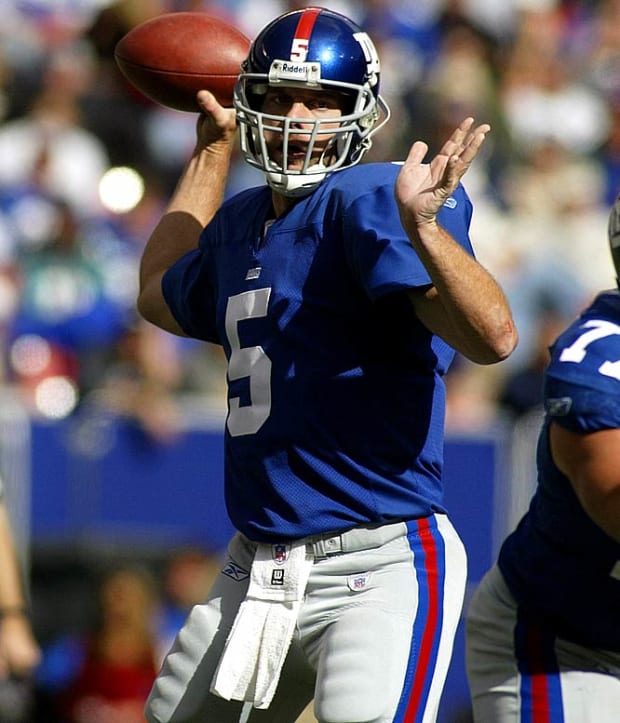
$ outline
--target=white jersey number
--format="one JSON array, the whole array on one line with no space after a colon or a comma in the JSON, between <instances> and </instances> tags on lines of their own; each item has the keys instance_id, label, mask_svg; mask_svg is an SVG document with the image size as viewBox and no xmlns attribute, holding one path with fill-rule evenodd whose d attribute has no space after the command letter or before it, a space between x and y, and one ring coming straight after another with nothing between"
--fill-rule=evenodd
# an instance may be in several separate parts
<instances>
[{"instance_id":1,"label":"white jersey number","mask_svg":"<svg viewBox=\"0 0 620 723\"><path fill-rule=\"evenodd\" d=\"M256 433L268 418L271 408L271 393L270 380L272 363L261 346L240 347L238 324L241 320L266 316L271 288L265 288L246 292L230 297L227 304L225 319L226 335L231 348L230 358L228 364L228 380L232 381L246 377L249 379L249 389L250 405L240 406L240 397L229 398L229 409L226 425L231 436L238 436Z\"/></svg>"},{"instance_id":2,"label":"white jersey number","mask_svg":"<svg viewBox=\"0 0 620 723\"><path fill-rule=\"evenodd\" d=\"M588 330L582 334L569 346L562 351L559 360L562 362L574 362L578 363L582 361L586 355L586 350L588 345L602 338L615 335L620 335L620 326L611 322L600 320L592 320L584 324L584 328L588 328ZM607 360L601 365L598 370L601 374L620 380L620 360L611 361Z\"/></svg>"}]
</instances>

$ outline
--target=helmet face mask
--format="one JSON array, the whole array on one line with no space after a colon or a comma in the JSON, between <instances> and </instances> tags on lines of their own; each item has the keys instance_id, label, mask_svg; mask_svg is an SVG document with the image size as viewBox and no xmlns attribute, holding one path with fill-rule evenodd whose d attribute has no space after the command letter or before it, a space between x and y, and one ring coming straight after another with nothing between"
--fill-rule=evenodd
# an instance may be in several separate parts
<instances>
[{"instance_id":1,"label":"helmet face mask","mask_svg":"<svg viewBox=\"0 0 620 723\"><path fill-rule=\"evenodd\" d=\"M608 237L611 254L614 265L618 285L620 288L620 196L618 196L610 212L608 226Z\"/></svg>"},{"instance_id":2,"label":"helmet face mask","mask_svg":"<svg viewBox=\"0 0 620 723\"><path fill-rule=\"evenodd\" d=\"M378 93L379 79L379 60L372 42L353 22L336 13L316 7L288 13L273 21L262 31L252 45L235 88L234 100L240 131L242 155L249 164L264 171L269 185L280 194L293 197L305 195L315 189L328 174L357 164L371 145L371 136L389 119L389 109ZM296 92L330 93L342 99L341 107L332 115L326 112L301 118L264 112L263 107L269 89L278 88L294 96ZM278 159L274 159L265 135L280 134ZM300 140L305 147L303 163L290 163L290 149L293 145L298 159Z\"/></svg>"}]
</instances>

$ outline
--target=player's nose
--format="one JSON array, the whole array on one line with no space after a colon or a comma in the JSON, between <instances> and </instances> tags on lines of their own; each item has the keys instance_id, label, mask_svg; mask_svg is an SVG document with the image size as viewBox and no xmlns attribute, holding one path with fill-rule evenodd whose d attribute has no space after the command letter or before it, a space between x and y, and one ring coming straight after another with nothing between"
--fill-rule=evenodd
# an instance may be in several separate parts
<instances>
[{"instance_id":1,"label":"player's nose","mask_svg":"<svg viewBox=\"0 0 620 723\"><path fill-rule=\"evenodd\" d=\"M302 120L307 118L310 121L313 117L312 111L308 107L303 100L294 100L291 104L286 115L290 118L302 119ZM298 123L293 125L299 125Z\"/></svg>"}]
</instances>

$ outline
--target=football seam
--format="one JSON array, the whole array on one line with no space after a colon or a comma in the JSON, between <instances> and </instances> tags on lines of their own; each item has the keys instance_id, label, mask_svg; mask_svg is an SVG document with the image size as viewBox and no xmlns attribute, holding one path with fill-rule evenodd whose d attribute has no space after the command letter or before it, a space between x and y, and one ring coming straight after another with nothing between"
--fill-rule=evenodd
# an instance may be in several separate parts
<instances>
[{"instance_id":1,"label":"football seam","mask_svg":"<svg viewBox=\"0 0 620 723\"><path fill-rule=\"evenodd\" d=\"M208 72L210 73L185 71L160 68L161 67L147 65L136 63L121 56L117 56L118 59L128 66L134 68L148 71L152 71L156 73L180 76L213 78L237 78L239 74Z\"/></svg>"}]
</instances>

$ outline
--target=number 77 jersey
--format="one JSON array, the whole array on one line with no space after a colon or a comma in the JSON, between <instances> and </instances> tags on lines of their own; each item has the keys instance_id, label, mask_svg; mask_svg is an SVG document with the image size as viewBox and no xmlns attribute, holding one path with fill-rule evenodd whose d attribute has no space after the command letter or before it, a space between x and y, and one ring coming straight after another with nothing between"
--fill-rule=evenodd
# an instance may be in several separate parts
<instances>
[{"instance_id":1,"label":"number 77 jersey","mask_svg":"<svg viewBox=\"0 0 620 723\"><path fill-rule=\"evenodd\" d=\"M511 590L519 601L526 601L548 616L561 636L583 645L620 651L620 545L593 522L581 506L570 482L555 465L549 444L549 424L553 422L578 434L589 434L602 430L620 428L620 292L611 291L600 294L578 319L561 334L551 348L551 359L545 375L544 398L546 417L538 442L538 486L528 512L501 548L498 564ZM620 448L617 465L620 470Z\"/></svg>"},{"instance_id":2,"label":"number 77 jersey","mask_svg":"<svg viewBox=\"0 0 620 723\"><path fill-rule=\"evenodd\" d=\"M551 348L551 358L545 377L544 399L547 413L560 424L578 433L587 433L603 429L620 427L620 295L616 291L600 294L582 314L558 339Z\"/></svg>"}]
</instances>

